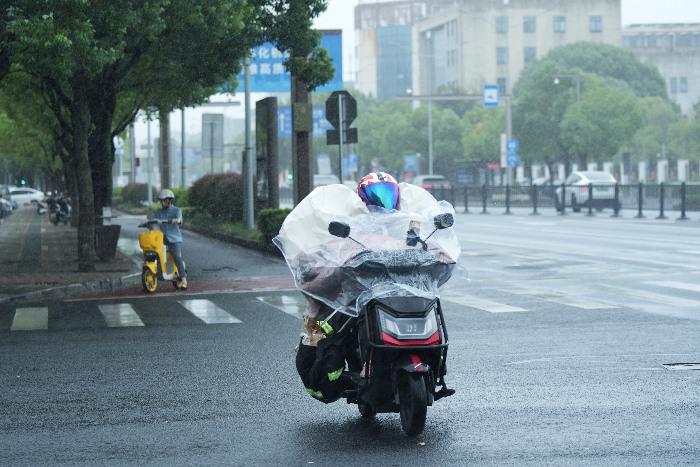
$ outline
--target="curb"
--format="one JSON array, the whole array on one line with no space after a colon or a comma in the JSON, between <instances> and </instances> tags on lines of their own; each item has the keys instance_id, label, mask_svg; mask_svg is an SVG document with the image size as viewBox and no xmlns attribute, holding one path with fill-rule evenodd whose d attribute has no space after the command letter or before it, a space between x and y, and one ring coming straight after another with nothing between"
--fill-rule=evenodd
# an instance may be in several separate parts
<instances>
[{"instance_id":1,"label":"curb","mask_svg":"<svg viewBox=\"0 0 700 467\"><path fill-rule=\"evenodd\" d=\"M90 293L115 291L132 285L140 283L141 272L136 272L112 279L102 279L53 287L45 289L28 292L24 294L0 298L0 305L11 304L24 304L37 301L56 300L64 298L68 296L77 296Z\"/></svg>"}]
</instances>

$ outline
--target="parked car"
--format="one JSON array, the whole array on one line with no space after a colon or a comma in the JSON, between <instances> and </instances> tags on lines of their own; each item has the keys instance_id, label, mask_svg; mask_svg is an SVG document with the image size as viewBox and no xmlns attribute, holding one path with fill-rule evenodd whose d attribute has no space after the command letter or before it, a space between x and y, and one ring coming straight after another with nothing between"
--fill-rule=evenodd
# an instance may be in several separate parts
<instances>
[{"instance_id":1,"label":"parked car","mask_svg":"<svg viewBox=\"0 0 700 467\"><path fill-rule=\"evenodd\" d=\"M419 175L415 177L411 182L413 184L429 190L432 189L450 189L451 186L449 180L445 176L441 175L434 174L432 175Z\"/></svg>"},{"instance_id":2,"label":"parked car","mask_svg":"<svg viewBox=\"0 0 700 467\"><path fill-rule=\"evenodd\" d=\"M592 207L599 211L605 208L615 208L619 209L619 200L616 207L615 192L616 179L609 172L601 171L575 171L565 180L565 205L571 207L574 212L580 212L581 208L588 208L589 204L589 199L592 203ZM561 211L562 205L562 186L556 187L557 203L557 209ZM589 184L592 184L592 193L589 195Z\"/></svg>"},{"instance_id":3,"label":"parked car","mask_svg":"<svg viewBox=\"0 0 700 467\"><path fill-rule=\"evenodd\" d=\"M337 175L331 174L315 174L313 178L313 187L315 188L321 186L335 184L340 184L340 181Z\"/></svg>"},{"instance_id":4,"label":"parked car","mask_svg":"<svg viewBox=\"0 0 700 467\"><path fill-rule=\"evenodd\" d=\"M13 201L17 202L18 205L33 204L43 201L46 195L42 192L33 188L27 187L8 187Z\"/></svg>"}]
</instances>

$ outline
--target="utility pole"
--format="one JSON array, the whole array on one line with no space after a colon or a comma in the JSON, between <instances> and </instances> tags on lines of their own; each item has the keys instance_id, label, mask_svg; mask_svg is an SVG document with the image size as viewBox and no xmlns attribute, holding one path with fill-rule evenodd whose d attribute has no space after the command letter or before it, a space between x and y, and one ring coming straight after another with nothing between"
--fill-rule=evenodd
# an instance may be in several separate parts
<instances>
[{"instance_id":1,"label":"utility pole","mask_svg":"<svg viewBox=\"0 0 700 467\"><path fill-rule=\"evenodd\" d=\"M249 230L254 228L254 211L253 168L253 159L251 151L251 115L252 111L251 106L251 87L250 72L247 59L244 64L245 111L245 169L244 173L245 177L244 181L245 217L246 226ZM276 180L268 182L276 184Z\"/></svg>"},{"instance_id":2,"label":"utility pole","mask_svg":"<svg viewBox=\"0 0 700 467\"><path fill-rule=\"evenodd\" d=\"M210 174L214 174L214 136L215 122L211 120L210 125Z\"/></svg>"},{"instance_id":3,"label":"utility pole","mask_svg":"<svg viewBox=\"0 0 700 467\"><path fill-rule=\"evenodd\" d=\"M512 116L511 99L510 95L504 95L503 98L505 102L506 108L505 116L506 120L505 124L506 126L506 142L510 142L512 139ZM507 184L512 186L513 182L513 168L508 162L507 167Z\"/></svg>"},{"instance_id":4,"label":"utility pole","mask_svg":"<svg viewBox=\"0 0 700 467\"><path fill-rule=\"evenodd\" d=\"M343 94L338 94L338 119L340 123L339 140L339 179L341 184L343 181L343 148L345 127L344 108L343 106L344 98Z\"/></svg>"},{"instance_id":5,"label":"utility pole","mask_svg":"<svg viewBox=\"0 0 700 467\"><path fill-rule=\"evenodd\" d=\"M294 204L297 204L308 195L311 190L311 144L310 131L312 131L312 108L309 93L306 87L306 83L293 74L292 79L292 140L293 144L292 149L293 174L294 188Z\"/></svg>"},{"instance_id":6,"label":"utility pole","mask_svg":"<svg viewBox=\"0 0 700 467\"><path fill-rule=\"evenodd\" d=\"M151 164L151 122L150 117L147 121L147 200L149 205L153 204L152 193Z\"/></svg>"},{"instance_id":7,"label":"utility pole","mask_svg":"<svg viewBox=\"0 0 700 467\"><path fill-rule=\"evenodd\" d=\"M133 123L128 127L128 136L130 159L130 166L129 183L134 185L136 178L136 159L135 148L136 150L135 141L135 127Z\"/></svg>"},{"instance_id":8,"label":"utility pole","mask_svg":"<svg viewBox=\"0 0 700 467\"><path fill-rule=\"evenodd\" d=\"M186 188L185 167L185 150L186 142L185 137L186 139L185 122L185 109L183 106L181 109L181 183L181 187Z\"/></svg>"}]
</instances>

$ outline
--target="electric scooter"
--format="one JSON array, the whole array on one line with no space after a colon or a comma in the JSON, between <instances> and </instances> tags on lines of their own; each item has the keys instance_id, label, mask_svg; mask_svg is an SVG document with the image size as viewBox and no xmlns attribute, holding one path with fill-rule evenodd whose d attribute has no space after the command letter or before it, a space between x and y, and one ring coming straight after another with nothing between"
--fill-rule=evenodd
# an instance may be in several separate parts
<instances>
[{"instance_id":1,"label":"electric scooter","mask_svg":"<svg viewBox=\"0 0 700 467\"><path fill-rule=\"evenodd\" d=\"M182 284L177 266L171 253L166 251L164 240L164 235L160 228L160 224L167 224L167 220L152 219L138 226L149 230L139 233L139 244L143 252L144 260L141 279L144 292L153 293L157 290L159 280L172 282L173 287L177 290L183 289Z\"/></svg>"},{"instance_id":2,"label":"electric scooter","mask_svg":"<svg viewBox=\"0 0 700 467\"><path fill-rule=\"evenodd\" d=\"M410 229L407 234L406 245L412 247L419 245L423 247L394 251L364 249L341 267L344 277L361 283L382 284L385 294L373 296L359 308L359 315L347 322L351 326L344 326L351 340L355 340L354 352L347 356L349 370L358 386L342 394L349 403L357 404L360 414L366 418L373 418L376 413L399 412L402 427L407 435L414 436L423 432L428 407L439 399L453 395L456 391L448 388L445 382L448 341L447 329L439 298L428 294L419 296L404 292L395 282L415 283L417 279L437 283L447 281L455 264L440 262L416 230ZM329 232L334 236L359 242L350 236L350 226L340 222L331 222ZM439 230L453 227L453 214L440 214L434 218L434 230L429 237Z\"/></svg>"}]
</instances>

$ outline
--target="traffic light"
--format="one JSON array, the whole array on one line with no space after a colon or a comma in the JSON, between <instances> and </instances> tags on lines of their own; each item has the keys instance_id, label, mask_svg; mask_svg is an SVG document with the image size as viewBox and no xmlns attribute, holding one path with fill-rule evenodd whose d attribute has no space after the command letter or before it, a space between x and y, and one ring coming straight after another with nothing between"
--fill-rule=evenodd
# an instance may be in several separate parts
<instances>
[{"instance_id":1,"label":"traffic light","mask_svg":"<svg viewBox=\"0 0 700 467\"><path fill-rule=\"evenodd\" d=\"M20 185L23 186L25 186L27 183L26 179L24 178L23 177L20 181Z\"/></svg>"}]
</instances>

